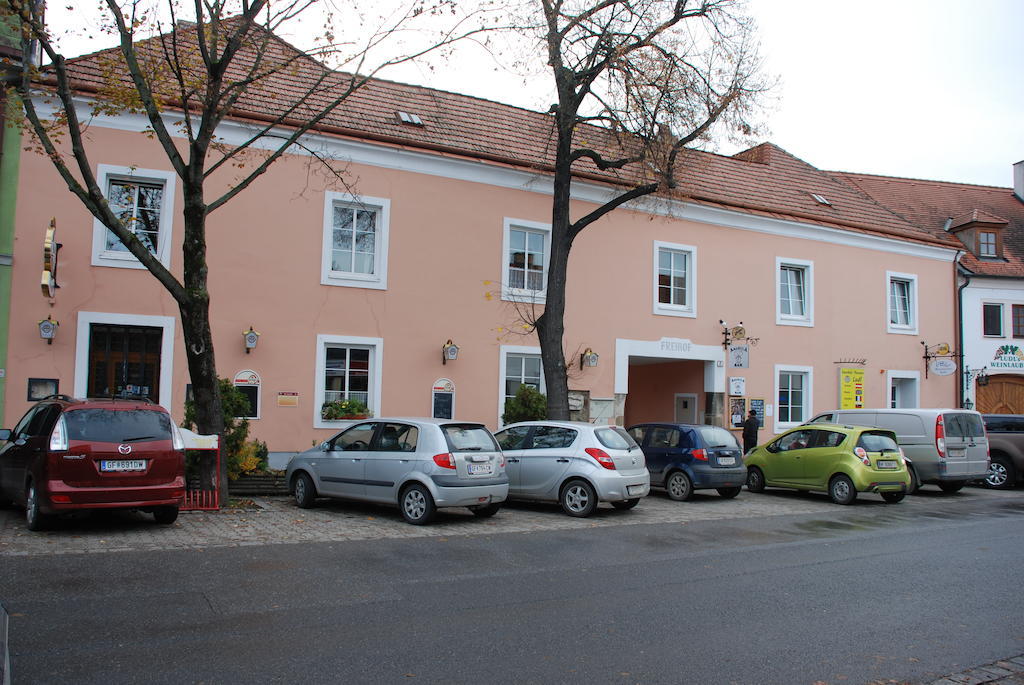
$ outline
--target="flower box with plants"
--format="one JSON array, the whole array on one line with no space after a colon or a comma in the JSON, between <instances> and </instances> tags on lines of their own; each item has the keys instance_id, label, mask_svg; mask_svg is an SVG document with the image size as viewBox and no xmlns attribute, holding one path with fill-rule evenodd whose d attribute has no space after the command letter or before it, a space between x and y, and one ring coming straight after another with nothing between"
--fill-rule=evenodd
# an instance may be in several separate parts
<instances>
[{"instance_id":1,"label":"flower box with plants","mask_svg":"<svg viewBox=\"0 0 1024 685\"><path fill-rule=\"evenodd\" d=\"M357 419L368 418L372 414L365 403L357 399L342 399L325 402L322 406L321 411L321 415L324 420L334 420Z\"/></svg>"}]
</instances>

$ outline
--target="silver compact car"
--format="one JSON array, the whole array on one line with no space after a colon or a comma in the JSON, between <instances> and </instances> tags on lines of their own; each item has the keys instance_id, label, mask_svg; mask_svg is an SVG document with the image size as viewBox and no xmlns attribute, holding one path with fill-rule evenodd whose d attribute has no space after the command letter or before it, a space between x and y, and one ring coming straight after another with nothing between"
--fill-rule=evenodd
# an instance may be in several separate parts
<instances>
[{"instance_id":1,"label":"silver compact car","mask_svg":"<svg viewBox=\"0 0 1024 685\"><path fill-rule=\"evenodd\" d=\"M299 508L312 507L317 497L331 497L373 502L397 504L406 522L424 525L432 519L438 507L468 507L476 516L489 517L496 513L507 496L509 487L504 458L491 433L483 424L424 418L380 418L357 422L318 446L294 456L288 464L285 478Z\"/></svg>"},{"instance_id":2,"label":"silver compact car","mask_svg":"<svg viewBox=\"0 0 1024 685\"><path fill-rule=\"evenodd\" d=\"M537 421L511 424L495 434L507 462L510 499L559 502L565 513L577 517L586 517L594 512L599 502L609 502L617 509L631 509L650 491L650 477L646 468L644 455L634 440L622 428L578 422Z\"/></svg>"}]
</instances>

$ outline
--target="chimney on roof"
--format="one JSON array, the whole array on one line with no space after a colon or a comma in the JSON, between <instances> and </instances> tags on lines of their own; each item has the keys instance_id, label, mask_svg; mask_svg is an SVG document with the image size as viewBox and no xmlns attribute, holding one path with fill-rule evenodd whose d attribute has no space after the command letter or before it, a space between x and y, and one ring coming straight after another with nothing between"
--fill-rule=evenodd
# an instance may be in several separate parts
<instances>
[{"instance_id":1,"label":"chimney on roof","mask_svg":"<svg viewBox=\"0 0 1024 685\"><path fill-rule=\"evenodd\" d=\"M1024 201L1024 160L1022 160L1013 165L1014 173L1014 194L1022 201Z\"/></svg>"}]
</instances>

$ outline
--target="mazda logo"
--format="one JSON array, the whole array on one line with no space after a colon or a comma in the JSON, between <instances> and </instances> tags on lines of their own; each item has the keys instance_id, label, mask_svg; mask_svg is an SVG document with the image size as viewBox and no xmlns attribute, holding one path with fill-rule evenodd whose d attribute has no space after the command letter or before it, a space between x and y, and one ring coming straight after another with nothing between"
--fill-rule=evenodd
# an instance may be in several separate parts
<instances>
[{"instance_id":1,"label":"mazda logo","mask_svg":"<svg viewBox=\"0 0 1024 685\"><path fill-rule=\"evenodd\" d=\"M132 451L132 446L128 444L122 444L118 446L118 452L123 455L129 455Z\"/></svg>"}]
</instances>

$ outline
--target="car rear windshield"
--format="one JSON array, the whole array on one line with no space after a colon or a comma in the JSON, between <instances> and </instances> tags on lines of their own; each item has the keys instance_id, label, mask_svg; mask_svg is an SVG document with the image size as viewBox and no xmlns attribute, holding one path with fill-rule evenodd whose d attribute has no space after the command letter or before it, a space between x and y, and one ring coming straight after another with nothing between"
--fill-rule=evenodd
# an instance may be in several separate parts
<instances>
[{"instance_id":1,"label":"car rear windshield","mask_svg":"<svg viewBox=\"0 0 1024 685\"><path fill-rule=\"evenodd\" d=\"M707 448L720 448L739 449L739 446L733 434L723 428L715 426L700 426L696 428Z\"/></svg>"},{"instance_id":2,"label":"car rear windshield","mask_svg":"<svg viewBox=\"0 0 1024 685\"><path fill-rule=\"evenodd\" d=\"M86 409L66 411L64 415L69 440L115 443L133 443L171 440L171 424L169 415L161 411L139 409L134 410Z\"/></svg>"},{"instance_id":3,"label":"car rear windshield","mask_svg":"<svg viewBox=\"0 0 1024 685\"><path fill-rule=\"evenodd\" d=\"M948 412L943 415L943 421L946 437L967 438L978 438L986 436L983 422L979 414L963 412Z\"/></svg>"},{"instance_id":4,"label":"car rear windshield","mask_svg":"<svg viewBox=\"0 0 1024 685\"><path fill-rule=\"evenodd\" d=\"M627 450L638 446L633 439L623 428L616 426L596 428L594 433L601 444L606 448Z\"/></svg>"},{"instance_id":5,"label":"car rear windshield","mask_svg":"<svg viewBox=\"0 0 1024 685\"><path fill-rule=\"evenodd\" d=\"M491 434L483 425L446 425L442 426L450 451L498 451L499 449Z\"/></svg>"},{"instance_id":6,"label":"car rear windshield","mask_svg":"<svg viewBox=\"0 0 1024 685\"><path fill-rule=\"evenodd\" d=\"M899 452L898 444L892 435L887 433L866 432L861 434L858 440L857 446L862 448L869 452Z\"/></svg>"}]
</instances>

